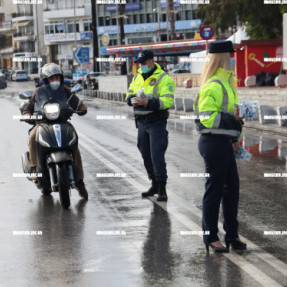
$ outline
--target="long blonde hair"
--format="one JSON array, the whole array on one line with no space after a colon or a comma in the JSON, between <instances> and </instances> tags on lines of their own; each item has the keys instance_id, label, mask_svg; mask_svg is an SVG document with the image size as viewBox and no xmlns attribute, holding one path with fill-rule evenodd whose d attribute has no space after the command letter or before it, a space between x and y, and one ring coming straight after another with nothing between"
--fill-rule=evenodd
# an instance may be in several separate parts
<instances>
[{"instance_id":1,"label":"long blonde hair","mask_svg":"<svg viewBox=\"0 0 287 287\"><path fill-rule=\"evenodd\" d=\"M207 57L209 60L204 63L203 70L200 79L200 85L201 87L207 83L208 79L214 75L218 69L218 68L222 68L229 71L233 71L232 66L230 62L230 58L229 53L211 53L213 54L208 54ZM234 77L229 78L229 82L233 90L235 91L235 84ZM222 74L222 77L224 77L224 74Z\"/></svg>"}]
</instances>

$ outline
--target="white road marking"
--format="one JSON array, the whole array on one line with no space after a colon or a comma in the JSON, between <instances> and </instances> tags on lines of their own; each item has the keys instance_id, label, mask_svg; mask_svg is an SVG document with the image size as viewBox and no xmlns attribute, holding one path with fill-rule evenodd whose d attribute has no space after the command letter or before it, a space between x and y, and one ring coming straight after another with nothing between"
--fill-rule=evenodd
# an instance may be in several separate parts
<instances>
[{"instance_id":1,"label":"white road marking","mask_svg":"<svg viewBox=\"0 0 287 287\"><path fill-rule=\"evenodd\" d=\"M242 269L263 286L275 286L283 286L268 276L263 272L256 267L241 256L235 253L229 253L227 254L222 254L225 256L236 265ZM276 269L285 275L286 275L286 264L277 259L272 255L267 253L258 246L246 239L246 242L255 249L264 252L264 254L254 254L260 257L269 264ZM80 145L99 160L112 170L116 172L124 173L119 167L95 151L88 145L80 141ZM200 230L201 227L188 218L183 214L173 210L173 213L169 212L171 215L184 225L192 230ZM81 133L77 133L84 139L93 144L92 146L97 149L102 151L115 159L115 155ZM134 179L129 177L123 178L137 189L145 189L146 187L139 183ZM161 203L157 202L154 198L150 198L153 202L157 204L167 211L165 203ZM121 159L117 158L118 161L123 165L129 168L132 168L128 163ZM199 216L198 211L196 215ZM242 238L244 236L239 236Z\"/></svg>"}]
</instances>

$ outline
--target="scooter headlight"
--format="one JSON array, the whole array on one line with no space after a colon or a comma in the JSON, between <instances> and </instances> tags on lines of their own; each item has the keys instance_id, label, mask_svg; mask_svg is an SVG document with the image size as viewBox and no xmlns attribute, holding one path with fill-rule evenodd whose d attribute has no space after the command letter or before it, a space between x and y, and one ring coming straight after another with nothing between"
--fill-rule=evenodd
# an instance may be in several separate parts
<instances>
[{"instance_id":1,"label":"scooter headlight","mask_svg":"<svg viewBox=\"0 0 287 287\"><path fill-rule=\"evenodd\" d=\"M47 119L51 120L55 120L59 118L60 114L60 105L57 103L53 103L51 104L46 104L44 107L44 112Z\"/></svg>"}]
</instances>

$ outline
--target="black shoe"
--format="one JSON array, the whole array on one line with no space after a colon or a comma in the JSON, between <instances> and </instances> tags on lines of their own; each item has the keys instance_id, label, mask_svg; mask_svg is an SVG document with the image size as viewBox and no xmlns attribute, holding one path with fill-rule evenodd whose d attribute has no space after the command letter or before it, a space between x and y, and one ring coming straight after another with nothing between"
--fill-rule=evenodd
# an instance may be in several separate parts
<instances>
[{"instance_id":1,"label":"black shoe","mask_svg":"<svg viewBox=\"0 0 287 287\"><path fill-rule=\"evenodd\" d=\"M78 191L80 196L86 199L88 199L88 193L85 187L85 185L83 181L84 180L79 180L75 185L75 187Z\"/></svg>"},{"instance_id":2,"label":"black shoe","mask_svg":"<svg viewBox=\"0 0 287 287\"><path fill-rule=\"evenodd\" d=\"M147 192L143 192L142 195L141 193L142 197L154 196L153 195L158 193L158 185L156 181L152 180L152 185L148 191Z\"/></svg>"},{"instance_id":3,"label":"black shoe","mask_svg":"<svg viewBox=\"0 0 287 287\"><path fill-rule=\"evenodd\" d=\"M36 184L37 182L38 184L38 178L36 174L37 172L36 166L32 166L34 167L31 167L31 174L35 174L36 175L29 178Z\"/></svg>"},{"instance_id":4,"label":"black shoe","mask_svg":"<svg viewBox=\"0 0 287 287\"><path fill-rule=\"evenodd\" d=\"M166 192L166 182L158 182L158 196L157 201L167 201L168 199Z\"/></svg>"},{"instance_id":5,"label":"black shoe","mask_svg":"<svg viewBox=\"0 0 287 287\"><path fill-rule=\"evenodd\" d=\"M228 246L228 249L230 244L232 248L234 250L246 250L247 248L247 244L244 243L236 239L226 239L225 241L227 248Z\"/></svg>"},{"instance_id":6,"label":"black shoe","mask_svg":"<svg viewBox=\"0 0 287 287\"><path fill-rule=\"evenodd\" d=\"M229 253L229 248L223 247L225 246L221 247L217 247L213 245L211 244L213 243L208 243L210 244L205 244L206 246L206 250L209 251L209 246L212 248L215 253Z\"/></svg>"}]
</instances>

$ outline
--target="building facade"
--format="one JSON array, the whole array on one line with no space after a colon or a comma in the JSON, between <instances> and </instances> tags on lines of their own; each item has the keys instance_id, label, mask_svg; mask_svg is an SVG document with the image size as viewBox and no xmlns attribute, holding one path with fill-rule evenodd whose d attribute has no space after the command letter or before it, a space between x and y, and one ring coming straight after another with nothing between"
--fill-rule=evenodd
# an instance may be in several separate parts
<instances>
[{"instance_id":1,"label":"building facade","mask_svg":"<svg viewBox=\"0 0 287 287\"><path fill-rule=\"evenodd\" d=\"M39 68L42 63L41 60L45 61L46 57L46 50L43 39L43 24L41 20L43 7L42 4L33 5L31 4L13 4L13 1L9 0L0 0L0 17L1 25L0 32L6 36L7 42L6 47L4 47L0 50L2 67L16 70L17 69L26 70L30 74L34 74L38 73Z\"/></svg>"},{"instance_id":2,"label":"building facade","mask_svg":"<svg viewBox=\"0 0 287 287\"><path fill-rule=\"evenodd\" d=\"M72 69L74 70L80 68L73 59L73 52L75 47L90 46L90 63L84 67L92 70L92 33L91 4L91 0L67 0L63 1L49 0L45 0L43 16L44 22L44 41L47 46L47 59L60 64L64 68ZM158 0L148 0L132 1L127 1L124 17L125 43L130 44L153 43L161 41L165 41L169 38L167 31L170 31L167 26L167 12L166 1ZM110 46L119 45L119 39L118 10L117 5L103 4L97 4L97 20L98 42L100 49L100 56L105 56L105 45ZM175 25L176 39L193 39L200 26L200 20L194 19L194 5L182 5L176 0L174 4ZM103 35L108 35L109 42L104 45L102 39Z\"/></svg>"}]
</instances>

